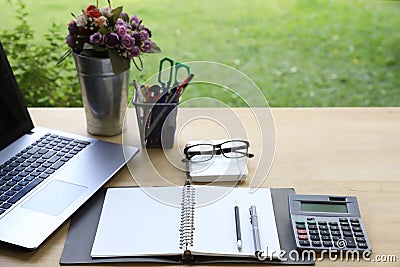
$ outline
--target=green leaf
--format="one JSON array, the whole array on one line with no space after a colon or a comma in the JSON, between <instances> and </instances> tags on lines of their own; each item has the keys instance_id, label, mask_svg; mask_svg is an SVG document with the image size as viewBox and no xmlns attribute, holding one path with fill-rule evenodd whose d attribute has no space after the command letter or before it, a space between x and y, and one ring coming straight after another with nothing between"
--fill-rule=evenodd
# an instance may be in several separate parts
<instances>
[{"instance_id":1,"label":"green leaf","mask_svg":"<svg viewBox=\"0 0 400 267\"><path fill-rule=\"evenodd\" d=\"M120 15L122 11L123 7L124 6L119 6L121 7L118 7L112 10L113 14L112 20L115 24Z\"/></svg>"},{"instance_id":2,"label":"green leaf","mask_svg":"<svg viewBox=\"0 0 400 267\"><path fill-rule=\"evenodd\" d=\"M107 50L106 47L103 46L93 45L93 49L98 52L105 52Z\"/></svg>"},{"instance_id":3,"label":"green leaf","mask_svg":"<svg viewBox=\"0 0 400 267\"><path fill-rule=\"evenodd\" d=\"M85 50L87 50L92 49L90 50L94 49L92 44L86 43L85 41L83 48Z\"/></svg>"},{"instance_id":4,"label":"green leaf","mask_svg":"<svg viewBox=\"0 0 400 267\"><path fill-rule=\"evenodd\" d=\"M110 49L109 48L108 53L109 57L111 61L113 71L117 74L121 73L129 69L130 67L130 60L125 58L121 57L116 50Z\"/></svg>"},{"instance_id":5,"label":"green leaf","mask_svg":"<svg viewBox=\"0 0 400 267\"><path fill-rule=\"evenodd\" d=\"M106 27L102 27L97 31L101 34L104 35L107 33L108 33L108 31Z\"/></svg>"},{"instance_id":6,"label":"green leaf","mask_svg":"<svg viewBox=\"0 0 400 267\"><path fill-rule=\"evenodd\" d=\"M153 43L150 53L161 53L161 49L157 44L153 42Z\"/></svg>"}]
</instances>

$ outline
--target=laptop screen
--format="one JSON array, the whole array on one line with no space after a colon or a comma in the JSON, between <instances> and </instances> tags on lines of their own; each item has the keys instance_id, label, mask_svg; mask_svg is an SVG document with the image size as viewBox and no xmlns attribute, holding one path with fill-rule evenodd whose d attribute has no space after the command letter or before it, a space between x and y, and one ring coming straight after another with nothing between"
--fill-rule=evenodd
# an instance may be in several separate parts
<instances>
[{"instance_id":1,"label":"laptop screen","mask_svg":"<svg viewBox=\"0 0 400 267\"><path fill-rule=\"evenodd\" d=\"M2 149L23 135L27 133L33 128L33 124L27 110L26 105L22 96L3 48L2 44L0 42L0 150Z\"/></svg>"}]
</instances>

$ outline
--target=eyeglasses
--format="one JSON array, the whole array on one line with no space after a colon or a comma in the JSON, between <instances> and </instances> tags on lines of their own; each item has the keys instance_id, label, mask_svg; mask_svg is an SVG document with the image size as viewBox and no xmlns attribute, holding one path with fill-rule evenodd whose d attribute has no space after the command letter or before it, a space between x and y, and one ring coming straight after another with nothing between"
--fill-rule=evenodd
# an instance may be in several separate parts
<instances>
[{"instance_id":1,"label":"eyeglasses","mask_svg":"<svg viewBox=\"0 0 400 267\"><path fill-rule=\"evenodd\" d=\"M228 158L238 158L247 157L251 158L255 156L248 152L249 142L242 140L231 140L218 144L212 145L214 144L198 144L192 145L185 147L184 152L186 159L192 162L204 162L212 159L216 155L222 155Z\"/></svg>"}]
</instances>

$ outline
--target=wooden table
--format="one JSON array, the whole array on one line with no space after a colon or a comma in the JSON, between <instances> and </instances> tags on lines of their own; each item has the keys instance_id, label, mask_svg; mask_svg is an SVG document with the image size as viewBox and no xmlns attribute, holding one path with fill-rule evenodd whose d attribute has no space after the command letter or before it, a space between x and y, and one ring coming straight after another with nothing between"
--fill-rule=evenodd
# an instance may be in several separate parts
<instances>
[{"instance_id":1,"label":"wooden table","mask_svg":"<svg viewBox=\"0 0 400 267\"><path fill-rule=\"evenodd\" d=\"M398 207L400 200L400 108L273 108L272 112L275 124L276 139L276 148L272 167L266 178L262 183L262 187L293 187L299 193L343 195L357 195L362 215L373 250L372 260L382 255L382 260L393 260L392 256L396 257L397 263L379 263L379 266L397 266L400 259L400 212ZM108 186L135 185L139 179L142 185L161 185L159 177L167 177L164 182L180 184L184 178L184 173L178 169L170 167L160 150L154 149L146 153L142 150L130 163L132 175L126 166L107 184ZM66 222L35 252L22 252L0 245L0 266L58 266L70 222ZM30 112L36 125L86 135L84 111L80 108L31 108ZM250 134L257 131L256 126L251 121L251 111L247 109L233 109L234 113L241 117L250 138L251 146L250 150L256 154L255 160L249 162L249 179L255 174L255 168L268 168L262 164L257 164L257 155L260 156L263 148L259 138ZM180 148L185 138L202 136L209 136L210 128L202 129L194 124L179 133L185 137L176 141ZM201 112L212 117L218 114L226 125L230 123L232 110L216 109L202 109ZM337 266L341 264L353 266L361 266L374 264L366 261L348 263L325 260L317 262L317 266ZM180 109L178 117L178 121L198 113L200 109ZM159 173L148 175L148 164L144 162L150 160ZM121 143L121 136L103 139ZM248 187L249 180L242 184Z\"/></svg>"}]
</instances>

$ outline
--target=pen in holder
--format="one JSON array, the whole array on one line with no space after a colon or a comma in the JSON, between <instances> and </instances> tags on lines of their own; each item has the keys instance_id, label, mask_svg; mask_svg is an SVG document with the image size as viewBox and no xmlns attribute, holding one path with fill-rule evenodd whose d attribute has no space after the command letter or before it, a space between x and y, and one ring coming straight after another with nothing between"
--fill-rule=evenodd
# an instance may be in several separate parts
<instances>
[{"instance_id":1,"label":"pen in holder","mask_svg":"<svg viewBox=\"0 0 400 267\"><path fill-rule=\"evenodd\" d=\"M134 98L132 102L135 107L140 135L141 143L142 147L151 148L172 148L174 144L174 138L176 127L176 119L179 101L167 102L159 101L163 98L161 98L154 102L149 101L137 90L135 90Z\"/></svg>"},{"instance_id":2,"label":"pen in holder","mask_svg":"<svg viewBox=\"0 0 400 267\"><path fill-rule=\"evenodd\" d=\"M180 97L193 78L195 74L190 74L179 84L170 89L166 83L161 83L161 85L141 86L139 89L135 81L135 94L133 102L135 107L138 121L142 147L153 148L172 148L174 144L174 138L176 127L176 118Z\"/></svg>"}]
</instances>

